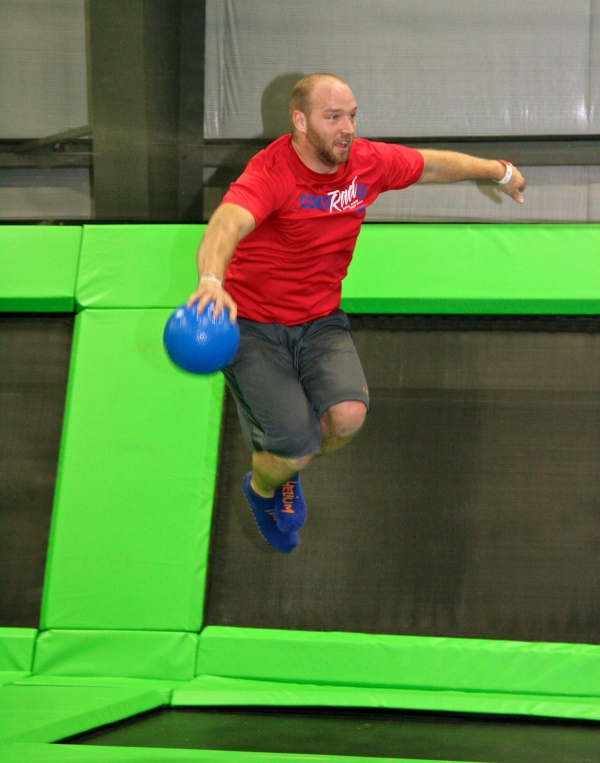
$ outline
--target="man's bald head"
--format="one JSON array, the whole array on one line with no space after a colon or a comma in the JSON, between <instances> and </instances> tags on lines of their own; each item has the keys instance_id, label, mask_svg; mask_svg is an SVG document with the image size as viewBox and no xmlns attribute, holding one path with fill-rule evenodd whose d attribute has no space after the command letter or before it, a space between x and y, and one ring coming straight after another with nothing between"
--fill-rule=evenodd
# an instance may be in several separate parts
<instances>
[{"instance_id":1,"label":"man's bald head","mask_svg":"<svg viewBox=\"0 0 600 763\"><path fill-rule=\"evenodd\" d=\"M330 73L319 72L307 76L297 82L292 91L289 104L290 119L295 111L301 111L307 118L310 114L313 106L313 94L316 88L321 84L340 85L344 87L348 87L346 83L338 77Z\"/></svg>"}]
</instances>

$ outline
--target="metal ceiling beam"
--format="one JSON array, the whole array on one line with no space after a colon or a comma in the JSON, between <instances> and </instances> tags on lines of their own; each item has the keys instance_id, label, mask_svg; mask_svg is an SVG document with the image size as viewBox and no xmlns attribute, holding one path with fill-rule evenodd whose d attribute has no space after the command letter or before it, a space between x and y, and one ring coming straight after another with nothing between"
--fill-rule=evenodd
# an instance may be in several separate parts
<instances>
[{"instance_id":1,"label":"metal ceiling beam","mask_svg":"<svg viewBox=\"0 0 600 763\"><path fill-rule=\"evenodd\" d=\"M21 143L12 149L12 152L16 154L32 151L47 146L54 146L92 135L92 129L89 125L85 125L38 139L31 140Z\"/></svg>"},{"instance_id":2,"label":"metal ceiling beam","mask_svg":"<svg viewBox=\"0 0 600 763\"><path fill-rule=\"evenodd\" d=\"M496 137L487 138L371 138L385 142L401 144L409 147L456 151L475 155L484 158L503 158L521 166L593 166L600 165L600 135L583 137L577 136L557 136L500 138ZM230 140L221 141L213 140L204 142L204 163L206 167L232 168L244 167L255 154L269 144L272 140L266 139Z\"/></svg>"},{"instance_id":3,"label":"metal ceiling beam","mask_svg":"<svg viewBox=\"0 0 600 763\"><path fill-rule=\"evenodd\" d=\"M419 139L373 138L385 142L405 145L410 147L457 151L487 158L499 158L508 159L518 166L530 167L543 166L600 166L600 136L572 137L554 137L550 138L485 138ZM79 128L43 138L7 146L7 141L3 141L4 147L0 146L0 168L32 168L91 167L94 161L93 153L84 145L73 150L74 146L64 146L70 142L91 135L91 127L84 126ZM223 169L239 174L253 156L270 143L272 139L224 140L214 140L203 142L197 138L188 141L184 149L201 157L200 166ZM57 144L61 144L61 150L54 150Z\"/></svg>"}]
</instances>

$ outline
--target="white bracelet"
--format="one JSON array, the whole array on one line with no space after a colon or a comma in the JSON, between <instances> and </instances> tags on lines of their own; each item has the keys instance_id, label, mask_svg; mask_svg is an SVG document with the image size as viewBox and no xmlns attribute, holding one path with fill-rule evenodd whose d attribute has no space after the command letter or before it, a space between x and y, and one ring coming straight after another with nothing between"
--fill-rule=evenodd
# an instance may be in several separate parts
<instances>
[{"instance_id":1,"label":"white bracelet","mask_svg":"<svg viewBox=\"0 0 600 763\"><path fill-rule=\"evenodd\" d=\"M500 184L506 184L511 180L513 168L512 164L503 160L496 160L506 165L506 171L504 177L500 180L494 181Z\"/></svg>"},{"instance_id":2,"label":"white bracelet","mask_svg":"<svg viewBox=\"0 0 600 763\"><path fill-rule=\"evenodd\" d=\"M217 283L222 287L223 289L224 285L220 278L212 274L203 274L200 278L200 282L205 281L211 281Z\"/></svg>"}]
</instances>

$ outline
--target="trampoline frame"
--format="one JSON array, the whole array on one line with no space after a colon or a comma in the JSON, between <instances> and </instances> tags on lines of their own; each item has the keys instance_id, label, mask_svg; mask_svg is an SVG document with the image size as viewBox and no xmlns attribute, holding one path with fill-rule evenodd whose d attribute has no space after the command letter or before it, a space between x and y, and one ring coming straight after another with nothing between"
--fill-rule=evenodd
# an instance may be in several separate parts
<instances>
[{"instance_id":1,"label":"trampoline frame","mask_svg":"<svg viewBox=\"0 0 600 763\"><path fill-rule=\"evenodd\" d=\"M88 225L63 227L9 226L0 229L0 310L7 312L77 312L41 617L40 629L0 629L0 742L5 760L58 760L51 742L164 705L241 705L374 707L509 714L600 720L600 646L340 633L319 633L202 626L202 612L216 474L223 389L222 377L192 378L170 366L157 338L167 316L195 287L194 253L205 225ZM397 313L599 315L600 225L364 225L343 293L342 308L355 313ZM60 749L61 760L150 759L149 751L80 750L71 745ZM203 751L162 751L160 760L209 760ZM276 760L305 760L308 756L269 756Z\"/></svg>"}]
</instances>

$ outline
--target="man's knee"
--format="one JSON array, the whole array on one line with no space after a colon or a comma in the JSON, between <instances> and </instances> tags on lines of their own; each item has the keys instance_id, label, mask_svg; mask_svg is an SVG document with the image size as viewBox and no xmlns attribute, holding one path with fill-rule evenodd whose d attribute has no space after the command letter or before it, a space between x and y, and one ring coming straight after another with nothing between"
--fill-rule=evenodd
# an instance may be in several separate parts
<instances>
[{"instance_id":1,"label":"man's knee","mask_svg":"<svg viewBox=\"0 0 600 763\"><path fill-rule=\"evenodd\" d=\"M367 412L367 407L362 401L346 401L332 406L322 415L321 422L324 434L328 437L344 438L349 437L356 433L362 426L365 420Z\"/></svg>"},{"instance_id":2,"label":"man's knee","mask_svg":"<svg viewBox=\"0 0 600 763\"><path fill-rule=\"evenodd\" d=\"M269 455L277 462L291 471L296 472L300 471L306 467L314 457L314 454L298 457L284 457L269 453Z\"/></svg>"}]
</instances>

